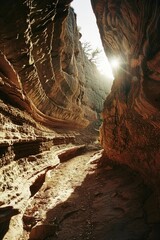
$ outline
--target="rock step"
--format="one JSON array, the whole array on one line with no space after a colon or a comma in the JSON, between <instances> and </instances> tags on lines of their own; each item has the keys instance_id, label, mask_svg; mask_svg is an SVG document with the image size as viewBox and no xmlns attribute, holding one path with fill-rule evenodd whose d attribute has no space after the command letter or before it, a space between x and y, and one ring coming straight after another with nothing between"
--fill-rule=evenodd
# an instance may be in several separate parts
<instances>
[{"instance_id":1,"label":"rock step","mask_svg":"<svg viewBox=\"0 0 160 240\"><path fill-rule=\"evenodd\" d=\"M56 137L52 139L46 139L43 137L37 137L34 139L19 139L21 140L16 139L12 140L12 143L3 143L5 142L0 143L0 156L1 160L0 163L0 167L2 167L11 163L11 161L20 159L21 158L26 158L30 156L31 155L35 155L40 153L44 151L50 150L53 145L55 146L60 145L71 143L74 143L74 138L71 134L71 136L64 136Z\"/></svg>"},{"instance_id":2,"label":"rock step","mask_svg":"<svg viewBox=\"0 0 160 240\"><path fill-rule=\"evenodd\" d=\"M62 162L67 160L82 153L85 149L85 145L75 146L71 144L67 145L63 144L58 146L52 146L49 151L44 151L40 153L33 155L28 156L30 157L18 159L14 161L8 165L4 166L0 169L0 177L1 175L0 183L0 187L1 197L0 202L1 208L8 208L18 209L16 213L19 214L15 217L13 217L13 225L18 224L16 223L22 222L22 214L32 199L41 188L45 181L47 172L54 169L58 165ZM6 225L11 218L14 214L10 214L6 221L6 217L2 216L0 221L7 223L2 224L5 231ZM33 142L28 143L30 148L34 148ZM22 144L25 149L25 144L22 143ZM38 145L41 142L37 142ZM18 147L21 145L19 143ZM19 228L19 226L16 227Z\"/></svg>"}]
</instances>

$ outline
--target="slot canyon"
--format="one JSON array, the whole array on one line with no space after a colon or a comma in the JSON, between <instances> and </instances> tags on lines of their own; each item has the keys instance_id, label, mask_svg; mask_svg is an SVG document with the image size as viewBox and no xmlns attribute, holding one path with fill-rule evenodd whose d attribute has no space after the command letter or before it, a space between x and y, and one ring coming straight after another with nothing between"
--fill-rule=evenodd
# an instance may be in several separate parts
<instances>
[{"instance_id":1,"label":"slot canyon","mask_svg":"<svg viewBox=\"0 0 160 240\"><path fill-rule=\"evenodd\" d=\"M82 33L77 24L77 16L71 4L73 0L2 0L0 10L0 186L0 239L7 240L160 240L160 81L160 0L90 0L104 50L110 62L115 58L119 59L119 68L113 68L114 79L111 91L108 82L108 77L100 73L95 63L87 57L81 42ZM84 2L83 11L85 11L85 0L78 0Z\"/></svg>"}]
</instances>

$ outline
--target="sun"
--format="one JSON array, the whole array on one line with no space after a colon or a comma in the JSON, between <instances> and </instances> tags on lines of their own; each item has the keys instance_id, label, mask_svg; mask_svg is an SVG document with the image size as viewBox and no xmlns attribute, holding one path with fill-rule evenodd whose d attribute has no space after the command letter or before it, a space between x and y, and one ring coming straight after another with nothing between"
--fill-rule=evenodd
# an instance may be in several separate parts
<instances>
[{"instance_id":1,"label":"sun","mask_svg":"<svg viewBox=\"0 0 160 240\"><path fill-rule=\"evenodd\" d=\"M106 56L102 51L100 58L99 57L99 61L97 61L97 66L99 71L104 75L109 78L111 82L113 81L114 77L112 71L112 69L107 57Z\"/></svg>"},{"instance_id":2,"label":"sun","mask_svg":"<svg viewBox=\"0 0 160 240\"><path fill-rule=\"evenodd\" d=\"M110 60L111 67L115 70L119 68L120 64L120 62L119 58L114 58Z\"/></svg>"}]
</instances>

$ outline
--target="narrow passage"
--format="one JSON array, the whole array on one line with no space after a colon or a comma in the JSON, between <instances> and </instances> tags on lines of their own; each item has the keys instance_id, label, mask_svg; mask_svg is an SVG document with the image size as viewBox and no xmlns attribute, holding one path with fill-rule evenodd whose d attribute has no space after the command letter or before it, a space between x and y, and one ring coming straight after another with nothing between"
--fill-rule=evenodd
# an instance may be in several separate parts
<instances>
[{"instance_id":1,"label":"narrow passage","mask_svg":"<svg viewBox=\"0 0 160 240\"><path fill-rule=\"evenodd\" d=\"M125 167L113 167L110 165L100 165L101 150L97 151L89 151L60 164L54 169L49 171L46 176L45 182L39 192L34 196L23 217L24 225L24 239L37 240L98 240L149 240L152 234L151 227L147 222L146 215L144 210L145 202L148 197L149 193L148 189L144 186L143 181L134 173Z\"/></svg>"}]
</instances>

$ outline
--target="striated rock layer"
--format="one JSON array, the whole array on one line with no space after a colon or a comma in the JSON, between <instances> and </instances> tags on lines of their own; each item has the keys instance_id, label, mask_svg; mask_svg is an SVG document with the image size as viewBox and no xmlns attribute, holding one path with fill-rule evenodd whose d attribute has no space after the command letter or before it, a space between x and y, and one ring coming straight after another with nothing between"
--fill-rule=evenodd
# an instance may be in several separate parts
<instances>
[{"instance_id":1,"label":"striated rock layer","mask_svg":"<svg viewBox=\"0 0 160 240\"><path fill-rule=\"evenodd\" d=\"M138 170L148 182L154 184L160 181L159 171L160 167L160 102L160 34L159 30L160 22L160 2L156 0L154 1L149 0L145 1L107 0L91 0L94 11L106 54L110 59L119 57L120 63L119 69L114 70L115 80L110 94L105 101L103 116L104 121L101 130L101 142L109 158L123 164L127 164L133 169Z\"/></svg>"},{"instance_id":2,"label":"striated rock layer","mask_svg":"<svg viewBox=\"0 0 160 240\"><path fill-rule=\"evenodd\" d=\"M66 0L62 1L53 1L48 0L43 3L42 1L14 1L8 0L2 2L0 10L0 32L1 36L0 43L0 167L4 176L9 182L7 175L9 170L3 171L3 168L8 169L16 163L13 162L50 149L52 145L57 145L75 142L78 133L72 130L83 128L87 126L88 124L98 120L98 116L102 109L105 98L107 94L107 81L102 77L93 63L87 59L81 45L79 40L81 35L78 31L76 23L76 16L72 8L70 8L70 1ZM6 191L5 181L0 178L0 192ZM12 176L16 185L16 177ZM19 165L16 165L15 169L19 169ZM6 204L9 200L6 197Z\"/></svg>"},{"instance_id":3,"label":"striated rock layer","mask_svg":"<svg viewBox=\"0 0 160 240\"><path fill-rule=\"evenodd\" d=\"M92 122L97 121L107 94L107 79L101 76L96 67L85 55L80 42L81 35L78 30L76 23L76 16L70 5L71 0L47 0L43 1L37 0L21 0L13 1L11 0L1 1L0 14L0 129L0 239L11 239L15 240L20 239L23 231L22 216L31 199L39 190L45 181L45 177L49 170L54 168L63 161L74 156L85 148L84 145L80 146L78 140L80 128L84 128Z\"/></svg>"},{"instance_id":4,"label":"striated rock layer","mask_svg":"<svg viewBox=\"0 0 160 240\"><path fill-rule=\"evenodd\" d=\"M1 3L0 16L0 33L1 37L0 44L0 85L1 97L6 100L10 100L18 106L26 110L38 121L50 127L65 127L74 128L85 127L92 121L96 119L96 111L100 112L102 108L102 104L107 94L107 84L98 72L94 64L91 64L85 56L79 41L80 37L76 23L76 17L73 11L69 6L70 0L61 1L55 0L48 0L44 2L40 1L14 1L8 0ZM97 81L97 84L87 83L87 78L92 79L92 83ZM85 70L85 66L90 67L90 72ZM84 93L89 96L84 97ZM103 91L103 97L100 96ZM93 89L94 93L90 93Z\"/></svg>"}]
</instances>

